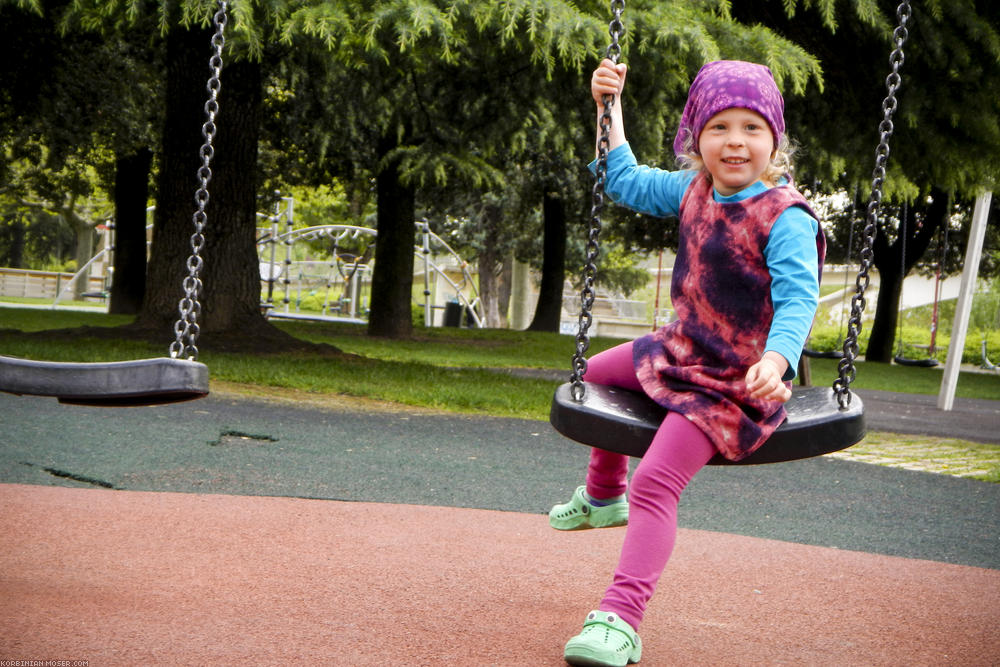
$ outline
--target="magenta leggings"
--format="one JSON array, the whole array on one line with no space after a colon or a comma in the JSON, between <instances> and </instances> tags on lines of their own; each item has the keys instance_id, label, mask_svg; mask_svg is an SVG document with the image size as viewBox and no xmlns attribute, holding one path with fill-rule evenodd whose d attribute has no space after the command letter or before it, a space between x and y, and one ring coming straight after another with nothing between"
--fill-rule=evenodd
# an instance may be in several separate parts
<instances>
[{"instance_id":1,"label":"magenta leggings","mask_svg":"<svg viewBox=\"0 0 1000 667\"><path fill-rule=\"evenodd\" d=\"M629 520L619 562L610 585L600 605L600 610L616 612L634 628L639 627L649 600L674 547L677 529L677 508L681 492L695 475L718 451L700 429L679 413L670 412L661 424L649 448L634 472L630 486L627 481L628 456L592 448L586 481L587 492L595 499L606 499L629 492ZM628 342L598 354L589 360L584 379L589 382L642 391L635 373L632 355L632 343Z\"/></svg>"}]
</instances>

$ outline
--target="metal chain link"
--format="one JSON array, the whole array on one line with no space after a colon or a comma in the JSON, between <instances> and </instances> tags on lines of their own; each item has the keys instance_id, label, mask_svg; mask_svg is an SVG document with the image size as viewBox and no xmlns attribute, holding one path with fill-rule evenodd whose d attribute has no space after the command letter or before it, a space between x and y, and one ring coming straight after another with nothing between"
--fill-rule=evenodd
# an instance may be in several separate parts
<instances>
[{"instance_id":1,"label":"metal chain link","mask_svg":"<svg viewBox=\"0 0 1000 667\"><path fill-rule=\"evenodd\" d=\"M891 72L886 80L887 95L882 105L883 119L879 125L880 139L876 152L875 167L873 171L872 186L867 212L867 222L863 230L864 244L860 252L860 268L856 281L856 292L851 301L851 312L848 324L848 334L843 344L843 355L838 365L839 376L832 385L841 409L846 409L851 403L850 383L854 381L856 374L855 362L859 352L858 339L862 325L861 319L865 304L864 294L870 283L869 271L873 261L873 246L878 227L878 220L889 153L889 140L893 132L892 117L897 107L896 93L902 81L899 71L904 62L903 46L908 36L906 25L911 15L910 2L904 1L897 8L898 25L893 34L895 46L890 56Z\"/></svg>"},{"instance_id":2,"label":"metal chain link","mask_svg":"<svg viewBox=\"0 0 1000 667\"><path fill-rule=\"evenodd\" d=\"M583 287L581 293L581 309L578 320L578 332L576 338L576 350L572 360L571 395L576 402L582 402L586 391L583 378L587 368L586 354L590 344L589 329L593 320L591 312L595 296L593 287L597 270L596 264L599 254L599 236L602 229L601 216L604 203L604 190L610 141L611 116L614 103L614 95L603 95L603 110L599 122L601 135L598 141L598 156L592 193L592 205L587 246L587 257L584 269ZM611 7L613 18L609 25L611 41L604 56L617 64L621 54L620 40L625 31L621 18L625 5L624 0L612 0Z\"/></svg>"},{"instance_id":3,"label":"metal chain link","mask_svg":"<svg viewBox=\"0 0 1000 667\"><path fill-rule=\"evenodd\" d=\"M197 321L201 311L200 297L202 289L200 274L204 264L200 254L205 242L203 232L207 218L205 209L209 201L208 184L212 177L210 166L214 153L213 141L216 133L215 118L219 111L218 96L221 88L222 52L225 43L224 30L228 21L227 1L220 0L218 9L213 18L215 29L211 42L214 52L209 61L211 74L206 87L209 93L209 98L204 105L206 120L202 127L204 142L199 151L202 163L197 172L200 184L195 194L196 211L193 215L192 222L195 230L190 239L191 253L187 261L188 274L182 282L184 297L180 300L178 308L180 316L174 326L176 338L170 346L171 358L185 357L190 360L197 360L198 354L196 340L200 330Z\"/></svg>"}]
</instances>

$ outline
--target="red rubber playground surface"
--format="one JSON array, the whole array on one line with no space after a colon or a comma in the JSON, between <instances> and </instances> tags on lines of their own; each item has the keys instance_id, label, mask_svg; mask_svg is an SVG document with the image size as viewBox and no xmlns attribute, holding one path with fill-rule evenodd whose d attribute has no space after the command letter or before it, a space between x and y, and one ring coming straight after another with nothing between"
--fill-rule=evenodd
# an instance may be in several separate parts
<instances>
[{"instance_id":1,"label":"red rubber playground surface","mask_svg":"<svg viewBox=\"0 0 1000 667\"><path fill-rule=\"evenodd\" d=\"M85 660L90 665L195 665L293 664L360 665L562 665L562 645L577 629L608 581L622 537L622 528L561 534L549 528L543 515L453 508L268 497L187 494L0 484L0 660ZM817 547L706 531L682 530L675 553L640 631L645 643L642 665L996 665L1000 660L1000 571Z\"/></svg>"}]
</instances>

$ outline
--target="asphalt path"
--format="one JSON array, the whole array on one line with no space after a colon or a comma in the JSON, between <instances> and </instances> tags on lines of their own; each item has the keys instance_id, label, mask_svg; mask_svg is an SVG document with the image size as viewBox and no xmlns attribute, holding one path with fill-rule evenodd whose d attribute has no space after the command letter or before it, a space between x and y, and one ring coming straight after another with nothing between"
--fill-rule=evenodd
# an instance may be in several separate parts
<instances>
[{"instance_id":1,"label":"asphalt path","mask_svg":"<svg viewBox=\"0 0 1000 667\"><path fill-rule=\"evenodd\" d=\"M584 477L588 449L559 436L547 423L527 420L430 413L408 409L318 408L289 403L215 394L196 402L145 408L90 408L62 405L51 399L0 394L0 482L10 483L192 493L290 497L545 513L553 503L564 501ZM679 519L683 527L848 550L1000 569L1000 485L826 458L764 466L710 467L699 473L683 496ZM996 402L968 403L959 400L956 412L932 414L924 403L888 395L862 393L871 428L893 429L884 411L898 415L894 425L917 428L924 423L957 436L960 423L973 419L973 431L996 435L999 422Z\"/></svg>"},{"instance_id":2,"label":"asphalt path","mask_svg":"<svg viewBox=\"0 0 1000 667\"><path fill-rule=\"evenodd\" d=\"M866 424L869 430L958 438L983 443L1000 444L1000 401L960 398L955 400L953 410L945 411L937 409L937 396L907 394L864 390L857 393L864 400Z\"/></svg>"}]
</instances>

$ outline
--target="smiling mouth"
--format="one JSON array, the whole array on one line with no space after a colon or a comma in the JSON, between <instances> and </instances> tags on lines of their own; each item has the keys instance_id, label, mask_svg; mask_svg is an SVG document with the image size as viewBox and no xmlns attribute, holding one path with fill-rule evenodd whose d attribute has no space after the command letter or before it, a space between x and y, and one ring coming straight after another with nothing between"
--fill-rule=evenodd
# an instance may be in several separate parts
<instances>
[{"instance_id":1,"label":"smiling mouth","mask_svg":"<svg viewBox=\"0 0 1000 667\"><path fill-rule=\"evenodd\" d=\"M731 157L729 158L723 158L722 162L726 164L733 165L741 165L749 162L749 160L745 158Z\"/></svg>"}]
</instances>

